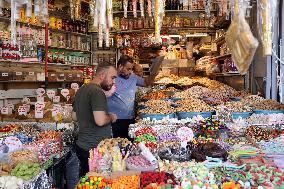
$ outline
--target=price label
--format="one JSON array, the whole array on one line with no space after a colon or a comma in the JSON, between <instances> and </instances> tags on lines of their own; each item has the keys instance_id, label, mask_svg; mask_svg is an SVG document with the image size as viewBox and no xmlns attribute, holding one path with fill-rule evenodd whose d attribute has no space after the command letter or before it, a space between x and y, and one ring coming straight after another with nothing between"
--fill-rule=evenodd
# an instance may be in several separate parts
<instances>
[{"instance_id":1,"label":"price label","mask_svg":"<svg viewBox=\"0 0 284 189\"><path fill-rule=\"evenodd\" d=\"M51 77L54 77L55 75L56 74L51 74Z\"/></svg>"},{"instance_id":2,"label":"price label","mask_svg":"<svg viewBox=\"0 0 284 189\"><path fill-rule=\"evenodd\" d=\"M68 74L68 77L72 78L73 76L73 74Z\"/></svg>"},{"instance_id":3,"label":"price label","mask_svg":"<svg viewBox=\"0 0 284 189\"><path fill-rule=\"evenodd\" d=\"M18 114L21 115L27 116L25 115L27 115L27 111L25 107L26 106L19 106L18 110Z\"/></svg>"},{"instance_id":4,"label":"price label","mask_svg":"<svg viewBox=\"0 0 284 189\"><path fill-rule=\"evenodd\" d=\"M26 112L28 112L30 111L30 104L23 104L24 108L25 106Z\"/></svg>"},{"instance_id":5,"label":"price label","mask_svg":"<svg viewBox=\"0 0 284 189\"><path fill-rule=\"evenodd\" d=\"M16 72L17 77L18 76L21 76L22 74L22 72Z\"/></svg>"},{"instance_id":6,"label":"price label","mask_svg":"<svg viewBox=\"0 0 284 189\"><path fill-rule=\"evenodd\" d=\"M10 114L9 113L9 108L7 107L3 107L1 110L1 114L6 115Z\"/></svg>"},{"instance_id":7,"label":"price label","mask_svg":"<svg viewBox=\"0 0 284 189\"><path fill-rule=\"evenodd\" d=\"M29 76L34 76L35 74L35 72L29 72Z\"/></svg>"},{"instance_id":8,"label":"price label","mask_svg":"<svg viewBox=\"0 0 284 189\"><path fill-rule=\"evenodd\" d=\"M60 101L60 96L54 96L53 101L55 103L59 103Z\"/></svg>"},{"instance_id":9,"label":"price label","mask_svg":"<svg viewBox=\"0 0 284 189\"><path fill-rule=\"evenodd\" d=\"M78 83L72 83L71 85L72 86L70 87L76 91L80 88L79 87Z\"/></svg>"},{"instance_id":10,"label":"price label","mask_svg":"<svg viewBox=\"0 0 284 189\"><path fill-rule=\"evenodd\" d=\"M2 73L2 77L8 77L10 75L7 73Z\"/></svg>"},{"instance_id":11,"label":"price label","mask_svg":"<svg viewBox=\"0 0 284 189\"><path fill-rule=\"evenodd\" d=\"M43 96L45 93L45 89L41 88L38 88L36 91L37 95L39 95Z\"/></svg>"},{"instance_id":12,"label":"price label","mask_svg":"<svg viewBox=\"0 0 284 189\"><path fill-rule=\"evenodd\" d=\"M62 89L61 92L62 96L66 98L67 98L67 97L69 94L69 90L67 89Z\"/></svg>"},{"instance_id":13,"label":"price label","mask_svg":"<svg viewBox=\"0 0 284 189\"><path fill-rule=\"evenodd\" d=\"M36 102L35 105L35 118L41 119L42 117L43 119L44 111L45 103L43 102Z\"/></svg>"},{"instance_id":14,"label":"price label","mask_svg":"<svg viewBox=\"0 0 284 189\"><path fill-rule=\"evenodd\" d=\"M55 91L53 90L47 90L47 94L48 98L53 99L55 95Z\"/></svg>"},{"instance_id":15,"label":"price label","mask_svg":"<svg viewBox=\"0 0 284 189\"><path fill-rule=\"evenodd\" d=\"M60 74L60 77L64 77L66 75L64 74Z\"/></svg>"},{"instance_id":16,"label":"price label","mask_svg":"<svg viewBox=\"0 0 284 189\"><path fill-rule=\"evenodd\" d=\"M18 138L13 136L10 136L6 138L4 142L4 144L8 146L9 150L9 152L12 152L18 150L22 148L22 143Z\"/></svg>"},{"instance_id":17,"label":"price label","mask_svg":"<svg viewBox=\"0 0 284 189\"><path fill-rule=\"evenodd\" d=\"M58 116L57 115L59 112L60 114L60 109L57 108L53 108L52 111L52 117Z\"/></svg>"},{"instance_id":18,"label":"price label","mask_svg":"<svg viewBox=\"0 0 284 189\"><path fill-rule=\"evenodd\" d=\"M44 102L44 96L41 95L37 95L37 101L42 102Z\"/></svg>"}]
</instances>

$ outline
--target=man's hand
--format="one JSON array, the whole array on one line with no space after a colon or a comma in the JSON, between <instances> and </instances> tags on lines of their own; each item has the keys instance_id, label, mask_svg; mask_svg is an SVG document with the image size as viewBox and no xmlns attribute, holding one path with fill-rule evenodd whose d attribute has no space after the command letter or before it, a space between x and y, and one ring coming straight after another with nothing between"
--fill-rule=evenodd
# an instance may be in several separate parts
<instances>
[{"instance_id":1,"label":"man's hand","mask_svg":"<svg viewBox=\"0 0 284 189\"><path fill-rule=\"evenodd\" d=\"M112 113L110 114L109 115L112 123L115 123L117 119L117 115Z\"/></svg>"}]
</instances>

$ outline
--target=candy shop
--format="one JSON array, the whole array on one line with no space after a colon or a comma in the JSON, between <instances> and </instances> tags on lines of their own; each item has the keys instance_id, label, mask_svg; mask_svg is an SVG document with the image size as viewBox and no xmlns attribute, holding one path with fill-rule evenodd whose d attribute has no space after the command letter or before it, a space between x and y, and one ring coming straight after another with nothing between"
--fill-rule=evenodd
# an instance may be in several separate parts
<instances>
[{"instance_id":1,"label":"candy shop","mask_svg":"<svg viewBox=\"0 0 284 189\"><path fill-rule=\"evenodd\" d=\"M0 0L0 189L284 189L284 46L284 0Z\"/></svg>"}]
</instances>

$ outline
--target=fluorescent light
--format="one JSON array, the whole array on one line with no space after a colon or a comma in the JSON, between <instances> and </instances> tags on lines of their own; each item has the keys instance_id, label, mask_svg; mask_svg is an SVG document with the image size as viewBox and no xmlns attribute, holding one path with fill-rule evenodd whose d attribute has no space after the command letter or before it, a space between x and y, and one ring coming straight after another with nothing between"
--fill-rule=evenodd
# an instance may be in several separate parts
<instances>
[{"instance_id":1,"label":"fluorescent light","mask_svg":"<svg viewBox=\"0 0 284 189\"><path fill-rule=\"evenodd\" d=\"M180 38L182 36L178 35L169 35L169 37L176 37Z\"/></svg>"},{"instance_id":2,"label":"fluorescent light","mask_svg":"<svg viewBox=\"0 0 284 189\"><path fill-rule=\"evenodd\" d=\"M187 34L186 37L204 37L209 35L206 33L196 33L194 34Z\"/></svg>"}]
</instances>

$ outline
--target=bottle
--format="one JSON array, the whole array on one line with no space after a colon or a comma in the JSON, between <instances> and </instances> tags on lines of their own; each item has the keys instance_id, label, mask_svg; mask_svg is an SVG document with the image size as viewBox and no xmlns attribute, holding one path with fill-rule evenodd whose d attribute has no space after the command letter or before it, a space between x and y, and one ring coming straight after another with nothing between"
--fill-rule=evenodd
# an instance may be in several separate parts
<instances>
[{"instance_id":1,"label":"bottle","mask_svg":"<svg viewBox=\"0 0 284 189\"><path fill-rule=\"evenodd\" d=\"M183 0L180 0L179 9L179 10L183 10Z\"/></svg>"},{"instance_id":2,"label":"bottle","mask_svg":"<svg viewBox=\"0 0 284 189\"><path fill-rule=\"evenodd\" d=\"M171 2L171 6L170 10L175 10L176 0L172 0Z\"/></svg>"},{"instance_id":3,"label":"bottle","mask_svg":"<svg viewBox=\"0 0 284 189\"><path fill-rule=\"evenodd\" d=\"M189 10L189 4L188 0L183 0L183 10Z\"/></svg>"}]
</instances>

